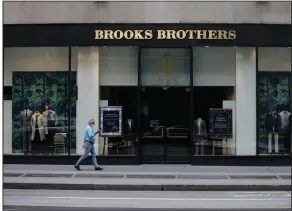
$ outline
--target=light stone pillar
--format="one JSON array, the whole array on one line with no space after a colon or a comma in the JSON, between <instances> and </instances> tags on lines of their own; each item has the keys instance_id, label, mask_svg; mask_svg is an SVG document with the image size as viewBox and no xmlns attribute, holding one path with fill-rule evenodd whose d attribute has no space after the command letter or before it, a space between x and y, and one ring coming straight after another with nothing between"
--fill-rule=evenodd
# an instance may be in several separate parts
<instances>
[{"instance_id":1,"label":"light stone pillar","mask_svg":"<svg viewBox=\"0 0 292 211\"><path fill-rule=\"evenodd\" d=\"M83 149L82 146L84 142L84 136L86 127L89 119L95 119L95 125L94 130L98 130L99 126L99 98L100 93L99 76L99 47L78 47L77 83L78 91L78 95L76 121L76 133L77 139L76 144L76 153L79 155L83 153ZM98 154L98 141L96 141L95 148ZM97 134L97 140L99 139Z\"/></svg>"},{"instance_id":2,"label":"light stone pillar","mask_svg":"<svg viewBox=\"0 0 292 211\"><path fill-rule=\"evenodd\" d=\"M257 128L256 121L257 116L256 113L256 105L257 101L256 96L257 89L256 82L256 51L255 47L238 47L236 50L236 114L236 155L256 155L256 150L257 144L256 126Z\"/></svg>"}]
</instances>

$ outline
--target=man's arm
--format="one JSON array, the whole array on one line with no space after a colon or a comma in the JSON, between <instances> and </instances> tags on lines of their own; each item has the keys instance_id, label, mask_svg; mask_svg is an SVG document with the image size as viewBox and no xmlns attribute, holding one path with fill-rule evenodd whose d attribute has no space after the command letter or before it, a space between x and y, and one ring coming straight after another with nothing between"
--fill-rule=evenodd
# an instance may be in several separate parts
<instances>
[{"instance_id":1,"label":"man's arm","mask_svg":"<svg viewBox=\"0 0 292 211\"><path fill-rule=\"evenodd\" d=\"M87 135L89 139L89 141L96 135L93 133L93 129L89 127L87 127L86 130Z\"/></svg>"},{"instance_id":2,"label":"man's arm","mask_svg":"<svg viewBox=\"0 0 292 211\"><path fill-rule=\"evenodd\" d=\"M94 133L93 134L93 129L89 127L86 129L87 134L89 138L90 139L91 139L96 135L101 132L99 131L101 130L99 130Z\"/></svg>"}]
</instances>

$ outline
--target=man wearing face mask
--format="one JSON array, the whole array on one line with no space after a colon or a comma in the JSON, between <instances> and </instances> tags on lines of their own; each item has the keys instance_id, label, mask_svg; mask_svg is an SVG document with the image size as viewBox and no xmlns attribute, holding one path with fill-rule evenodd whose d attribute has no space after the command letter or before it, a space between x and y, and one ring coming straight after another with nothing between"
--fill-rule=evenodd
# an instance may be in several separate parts
<instances>
[{"instance_id":1,"label":"man wearing face mask","mask_svg":"<svg viewBox=\"0 0 292 211\"><path fill-rule=\"evenodd\" d=\"M95 136L101 131L99 130L94 133L93 128L93 127L95 123L94 119L90 119L87 127L85 133L83 148L84 148L84 152L77 162L74 167L79 171L81 171L80 166L81 162L87 157L89 153L92 155L92 163L97 171L102 169L98 164L96 158L96 154L94 146L95 140L96 142L96 138Z\"/></svg>"}]
</instances>

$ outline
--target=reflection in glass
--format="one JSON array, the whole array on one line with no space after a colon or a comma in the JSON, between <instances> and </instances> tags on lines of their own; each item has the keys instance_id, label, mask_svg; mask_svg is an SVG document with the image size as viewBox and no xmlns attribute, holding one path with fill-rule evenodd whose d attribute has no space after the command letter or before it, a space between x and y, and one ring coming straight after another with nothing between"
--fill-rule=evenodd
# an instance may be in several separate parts
<instances>
[{"instance_id":1,"label":"reflection in glass","mask_svg":"<svg viewBox=\"0 0 292 211\"><path fill-rule=\"evenodd\" d=\"M67 146L69 129L68 114L68 72L13 72L12 77L12 85L13 89L12 104L13 105L12 112L13 129L12 140L12 152L15 153L34 154L39 155L55 155L66 154L68 151Z\"/></svg>"},{"instance_id":2,"label":"reflection in glass","mask_svg":"<svg viewBox=\"0 0 292 211\"><path fill-rule=\"evenodd\" d=\"M258 141L259 154L289 154L291 145L291 115L290 110L291 96L289 84L291 84L290 79L290 72L264 72L260 71L259 74L259 84L258 88L259 96L259 143Z\"/></svg>"}]
</instances>

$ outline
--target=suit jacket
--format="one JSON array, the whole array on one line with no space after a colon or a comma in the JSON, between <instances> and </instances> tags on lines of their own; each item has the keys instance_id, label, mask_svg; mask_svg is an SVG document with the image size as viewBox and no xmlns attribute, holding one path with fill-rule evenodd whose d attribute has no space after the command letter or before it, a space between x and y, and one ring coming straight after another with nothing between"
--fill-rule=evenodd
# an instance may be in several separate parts
<instances>
[{"instance_id":1,"label":"suit jacket","mask_svg":"<svg viewBox=\"0 0 292 211\"><path fill-rule=\"evenodd\" d=\"M266 130L266 132L271 133L269 132L274 132L275 128L277 128L278 120L278 114L275 114L274 118L273 120L273 115L270 113L269 112L266 116L265 124Z\"/></svg>"},{"instance_id":2,"label":"suit jacket","mask_svg":"<svg viewBox=\"0 0 292 211\"><path fill-rule=\"evenodd\" d=\"M43 141L45 139L44 126L44 119L43 115L38 112L36 112L32 115L31 122L31 129L32 127L31 140L33 141L35 137L36 125L37 123L38 125L38 131L40 136L40 140Z\"/></svg>"},{"instance_id":3,"label":"suit jacket","mask_svg":"<svg viewBox=\"0 0 292 211\"><path fill-rule=\"evenodd\" d=\"M54 126L56 126L58 122L58 118L56 112L52 110L47 110L42 113L44 120L44 126L45 134L48 134L48 128Z\"/></svg>"},{"instance_id":4,"label":"suit jacket","mask_svg":"<svg viewBox=\"0 0 292 211\"><path fill-rule=\"evenodd\" d=\"M206 127L206 123L205 120L198 118L200 119L195 120L194 131L195 131L195 135L207 135Z\"/></svg>"},{"instance_id":5,"label":"suit jacket","mask_svg":"<svg viewBox=\"0 0 292 211\"><path fill-rule=\"evenodd\" d=\"M31 125L30 123L33 112L31 110L27 109L26 109L20 112L20 118L22 130L23 132L27 131L31 131Z\"/></svg>"},{"instance_id":6,"label":"suit jacket","mask_svg":"<svg viewBox=\"0 0 292 211\"><path fill-rule=\"evenodd\" d=\"M134 133L136 128L134 127L136 127L135 122L133 119L131 123L131 129L128 122L128 119L126 119L123 124L123 131L125 135L129 134L130 133Z\"/></svg>"},{"instance_id":7,"label":"suit jacket","mask_svg":"<svg viewBox=\"0 0 292 211\"><path fill-rule=\"evenodd\" d=\"M275 128L275 132L278 132L280 134L290 134L291 128L291 113L286 111L283 111L278 114L277 123L277 127Z\"/></svg>"}]
</instances>

